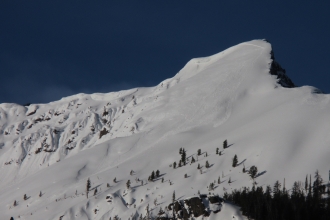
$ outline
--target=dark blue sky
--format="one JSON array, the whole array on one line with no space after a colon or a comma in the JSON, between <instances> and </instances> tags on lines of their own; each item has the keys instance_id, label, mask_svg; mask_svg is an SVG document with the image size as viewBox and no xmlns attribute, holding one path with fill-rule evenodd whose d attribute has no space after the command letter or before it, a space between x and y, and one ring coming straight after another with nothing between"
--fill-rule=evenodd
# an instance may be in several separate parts
<instances>
[{"instance_id":1,"label":"dark blue sky","mask_svg":"<svg viewBox=\"0 0 330 220\"><path fill-rule=\"evenodd\" d=\"M0 4L0 103L6 102L25 103L43 103L57 100L64 96L80 93L108 92L143 86L154 86L164 79L172 77L192 58L212 55L236 44L254 39L267 39L272 43L276 58L296 85L312 85L327 93L330 93L330 80L328 63L330 63L330 22L329 4L311 2L307 3L292 1L241 1L144 1L13 1L2 0Z\"/></svg>"}]
</instances>

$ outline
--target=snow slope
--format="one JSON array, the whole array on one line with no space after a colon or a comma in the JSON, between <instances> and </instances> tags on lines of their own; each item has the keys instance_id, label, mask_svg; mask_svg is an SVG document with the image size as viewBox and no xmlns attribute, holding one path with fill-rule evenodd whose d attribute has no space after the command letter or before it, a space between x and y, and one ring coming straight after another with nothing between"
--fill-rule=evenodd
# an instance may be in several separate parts
<instances>
[{"instance_id":1,"label":"snow slope","mask_svg":"<svg viewBox=\"0 0 330 220\"><path fill-rule=\"evenodd\" d=\"M296 88L285 88L280 77L287 76L282 72L278 75L272 75L270 69L272 65L272 49L269 43L263 40L255 40L237 45L212 56L190 60L181 71L172 78L165 80L155 87L134 89L106 94L79 94L46 104L33 104L27 107L14 104L0 103L0 219L8 219L12 216L21 219L60 219L106 219L118 215L123 219L127 219L133 215L145 214L145 208L148 204L156 215L160 207L164 208L171 203L173 190L178 200L198 195L196 192L207 193L209 184L221 177L221 182L211 193L223 195L224 191L251 185L251 180L247 174L242 173L243 165L247 169L253 165L257 166L260 174L256 180L259 186L273 185L276 180L286 179L286 185L289 189L295 181L305 179L306 174L313 174L317 168L326 180L329 167L330 147L330 95L317 93L315 88L307 86ZM211 214L210 219L244 219L240 214L237 207L226 203L218 214ZM181 147L185 148L190 162L192 155L197 162L176 169L172 167L173 162L179 163L180 158L179 151ZM88 200L85 194L86 182L89 177L92 183L92 189L99 189L95 197L91 191ZM147 181L149 175L156 170L160 171L161 176L154 182ZM239 166L235 168L231 167L234 154L238 155ZM223 151L222 144L226 138L230 147ZM221 156L215 154L217 146L225 154ZM131 190L126 189L127 180L131 180ZM198 148L202 150L203 155L196 157ZM212 166L208 169L204 168L206 161ZM197 168L198 163L202 166L202 175ZM137 178L144 181L144 185L134 180ZM31 198L23 201L24 194ZM159 205L154 205L155 197ZM115 184L113 178L119 180ZM228 183L229 177L233 183ZM13 206L15 200L19 203ZM39 197L40 190L43 195ZM134 174L130 175L132 169Z\"/></svg>"}]
</instances>

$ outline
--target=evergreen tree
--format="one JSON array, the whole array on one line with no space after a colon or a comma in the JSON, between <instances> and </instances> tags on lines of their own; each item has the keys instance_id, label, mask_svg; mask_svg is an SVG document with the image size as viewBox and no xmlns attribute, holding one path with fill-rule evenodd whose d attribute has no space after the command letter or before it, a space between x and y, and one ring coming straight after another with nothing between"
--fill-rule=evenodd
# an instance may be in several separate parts
<instances>
[{"instance_id":1,"label":"evergreen tree","mask_svg":"<svg viewBox=\"0 0 330 220\"><path fill-rule=\"evenodd\" d=\"M96 195L98 191L96 187L94 191L94 197Z\"/></svg>"},{"instance_id":2,"label":"evergreen tree","mask_svg":"<svg viewBox=\"0 0 330 220\"><path fill-rule=\"evenodd\" d=\"M175 191L173 191L172 198L172 205L173 203L172 211L173 219L175 219L175 211L174 209L175 205L174 207L176 197L175 199Z\"/></svg>"},{"instance_id":3,"label":"evergreen tree","mask_svg":"<svg viewBox=\"0 0 330 220\"><path fill-rule=\"evenodd\" d=\"M89 177L86 184L86 195L88 199L88 194L89 192L91 187L91 183Z\"/></svg>"},{"instance_id":4,"label":"evergreen tree","mask_svg":"<svg viewBox=\"0 0 330 220\"><path fill-rule=\"evenodd\" d=\"M232 167L236 167L238 163L237 155L235 153L235 155L232 161Z\"/></svg>"},{"instance_id":5,"label":"evergreen tree","mask_svg":"<svg viewBox=\"0 0 330 220\"><path fill-rule=\"evenodd\" d=\"M182 152L182 148L179 149L179 153L181 156Z\"/></svg>"},{"instance_id":6,"label":"evergreen tree","mask_svg":"<svg viewBox=\"0 0 330 220\"><path fill-rule=\"evenodd\" d=\"M209 191L215 190L214 189L214 183L210 183L209 187Z\"/></svg>"},{"instance_id":7,"label":"evergreen tree","mask_svg":"<svg viewBox=\"0 0 330 220\"><path fill-rule=\"evenodd\" d=\"M176 162L173 163L173 168L176 169Z\"/></svg>"},{"instance_id":8,"label":"evergreen tree","mask_svg":"<svg viewBox=\"0 0 330 220\"><path fill-rule=\"evenodd\" d=\"M191 163L194 163L195 161L194 157L192 155Z\"/></svg>"},{"instance_id":9,"label":"evergreen tree","mask_svg":"<svg viewBox=\"0 0 330 220\"><path fill-rule=\"evenodd\" d=\"M40 190L39 197L42 197L42 192Z\"/></svg>"},{"instance_id":10,"label":"evergreen tree","mask_svg":"<svg viewBox=\"0 0 330 220\"><path fill-rule=\"evenodd\" d=\"M199 157L201 154L201 149L198 149L197 154Z\"/></svg>"},{"instance_id":11,"label":"evergreen tree","mask_svg":"<svg viewBox=\"0 0 330 220\"><path fill-rule=\"evenodd\" d=\"M321 200L322 192L322 183L323 181L321 176L320 175L318 170L316 170L314 178L315 178L315 180L313 184L313 197L316 199Z\"/></svg>"},{"instance_id":12,"label":"evergreen tree","mask_svg":"<svg viewBox=\"0 0 330 220\"><path fill-rule=\"evenodd\" d=\"M218 178L218 184L221 184L220 175Z\"/></svg>"},{"instance_id":13,"label":"evergreen tree","mask_svg":"<svg viewBox=\"0 0 330 220\"><path fill-rule=\"evenodd\" d=\"M311 200L312 196L312 192L311 181L311 176L310 174L310 179L309 183L307 196L307 200Z\"/></svg>"},{"instance_id":14,"label":"evergreen tree","mask_svg":"<svg viewBox=\"0 0 330 220\"><path fill-rule=\"evenodd\" d=\"M151 180L154 180L155 178L155 173L156 172L152 171L151 176Z\"/></svg>"},{"instance_id":15,"label":"evergreen tree","mask_svg":"<svg viewBox=\"0 0 330 220\"><path fill-rule=\"evenodd\" d=\"M308 175L306 175L305 184L305 191L307 194L308 186Z\"/></svg>"},{"instance_id":16,"label":"evergreen tree","mask_svg":"<svg viewBox=\"0 0 330 220\"><path fill-rule=\"evenodd\" d=\"M226 149L228 146L227 140L226 139L223 143L223 149Z\"/></svg>"},{"instance_id":17,"label":"evergreen tree","mask_svg":"<svg viewBox=\"0 0 330 220\"><path fill-rule=\"evenodd\" d=\"M17 206L17 201L15 200L13 204L13 206Z\"/></svg>"},{"instance_id":18,"label":"evergreen tree","mask_svg":"<svg viewBox=\"0 0 330 220\"><path fill-rule=\"evenodd\" d=\"M216 154L219 154L219 148L216 148Z\"/></svg>"},{"instance_id":19,"label":"evergreen tree","mask_svg":"<svg viewBox=\"0 0 330 220\"><path fill-rule=\"evenodd\" d=\"M180 159L179 164L178 166L181 167L182 165L181 161Z\"/></svg>"},{"instance_id":20,"label":"evergreen tree","mask_svg":"<svg viewBox=\"0 0 330 220\"><path fill-rule=\"evenodd\" d=\"M109 182L108 184L107 182L107 188L111 187L110 186Z\"/></svg>"},{"instance_id":21,"label":"evergreen tree","mask_svg":"<svg viewBox=\"0 0 330 220\"><path fill-rule=\"evenodd\" d=\"M255 166L251 166L249 172L250 177L254 180L256 178L258 171L257 167Z\"/></svg>"},{"instance_id":22,"label":"evergreen tree","mask_svg":"<svg viewBox=\"0 0 330 220\"><path fill-rule=\"evenodd\" d=\"M186 152L184 148L182 148L181 160L184 166L185 164L186 166Z\"/></svg>"},{"instance_id":23,"label":"evergreen tree","mask_svg":"<svg viewBox=\"0 0 330 220\"><path fill-rule=\"evenodd\" d=\"M165 214L165 212L162 208L161 206L160 209L158 213L158 216L160 216L164 214Z\"/></svg>"},{"instance_id":24,"label":"evergreen tree","mask_svg":"<svg viewBox=\"0 0 330 220\"><path fill-rule=\"evenodd\" d=\"M205 153L205 157L209 156L208 155L206 151Z\"/></svg>"},{"instance_id":25,"label":"evergreen tree","mask_svg":"<svg viewBox=\"0 0 330 220\"><path fill-rule=\"evenodd\" d=\"M156 177L159 177L160 175L160 171L158 169L156 172Z\"/></svg>"},{"instance_id":26,"label":"evergreen tree","mask_svg":"<svg viewBox=\"0 0 330 220\"><path fill-rule=\"evenodd\" d=\"M126 184L127 189L130 189L131 183L129 179Z\"/></svg>"},{"instance_id":27,"label":"evergreen tree","mask_svg":"<svg viewBox=\"0 0 330 220\"><path fill-rule=\"evenodd\" d=\"M25 193L23 199L26 200L28 199L26 194Z\"/></svg>"},{"instance_id":28,"label":"evergreen tree","mask_svg":"<svg viewBox=\"0 0 330 220\"><path fill-rule=\"evenodd\" d=\"M272 197L271 192L272 194L272 191L271 186L267 185L265 193L266 200L269 201L270 201L270 200Z\"/></svg>"},{"instance_id":29,"label":"evergreen tree","mask_svg":"<svg viewBox=\"0 0 330 220\"><path fill-rule=\"evenodd\" d=\"M209 163L210 162L206 161L205 167L208 168L210 167Z\"/></svg>"},{"instance_id":30,"label":"evergreen tree","mask_svg":"<svg viewBox=\"0 0 330 220\"><path fill-rule=\"evenodd\" d=\"M114 184L115 183L117 182L116 177L113 179Z\"/></svg>"},{"instance_id":31,"label":"evergreen tree","mask_svg":"<svg viewBox=\"0 0 330 220\"><path fill-rule=\"evenodd\" d=\"M162 184L164 182L164 178L162 178L161 182L162 180Z\"/></svg>"},{"instance_id":32,"label":"evergreen tree","mask_svg":"<svg viewBox=\"0 0 330 220\"><path fill-rule=\"evenodd\" d=\"M274 197L280 197L281 193L281 183L278 181L276 181L274 185L273 190Z\"/></svg>"},{"instance_id":33,"label":"evergreen tree","mask_svg":"<svg viewBox=\"0 0 330 220\"><path fill-rule=\"evenodd\" d=\"M202 168L200 166L200 164L198 164L197 169L198 169Z\"/></svg>"}]
</instances>

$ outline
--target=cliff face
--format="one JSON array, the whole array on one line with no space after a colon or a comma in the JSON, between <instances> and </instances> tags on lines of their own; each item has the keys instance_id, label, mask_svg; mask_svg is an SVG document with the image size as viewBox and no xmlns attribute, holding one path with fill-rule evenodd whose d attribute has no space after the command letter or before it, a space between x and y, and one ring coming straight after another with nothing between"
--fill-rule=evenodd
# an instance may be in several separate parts
<instances>
[{"instance_id":1,"label":"cliff face","mask_svg":"<svg viewBox=\"0 0 330 220\"><path fill-rule=\"evenodd\" d=\"M282 86L287 88L291 88L295 87L294 83L292 81L286 74L286 70L280 66L280 64L275 61L274 53L272 49L271 54L271 59L272 61L270 67L270 74L276 76L278 80L278 83Z\"/></svg>"}]
</instances>

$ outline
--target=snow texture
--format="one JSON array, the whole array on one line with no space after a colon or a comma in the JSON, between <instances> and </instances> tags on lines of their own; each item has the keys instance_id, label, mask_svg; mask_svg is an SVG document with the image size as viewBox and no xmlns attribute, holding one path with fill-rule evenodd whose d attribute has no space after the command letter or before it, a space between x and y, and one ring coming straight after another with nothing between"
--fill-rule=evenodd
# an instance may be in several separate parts
<instances>
[{"instance_id":1,"label":"snow texture","mask_svg":"<svg viewBox=\"0 0 330 220\"><path fill-rule=\"evenodd\" d=\"M104 220L117 215L122 219L146 213L145 209L148 204L154 215L171 203L174 190L178 200L196 196L198 192L209 194L208 184L215 181L215 189L209 193L222 196L224 192L253 184L250 177L242 171L244 165L248 169L253 165L258 166L259 174L256 180L258 186L274 185L275 181L285 178L287 188L291 187L294 181L304 181L306 174L313 174L317 168L323 177L327 177L330 153L330 95L317 93L315 88L307 86L302 87L282 86L289 82L285 72L280 71L280 76L270 73L273 60L271 45L262 39L238 44L211 57L191 59L178 74L152 88L138 88L104 94L79 94L46 104L32 104L26 107L15 104L4 103L0 105L0 219L15 219L28 220L43 219L58 220L81 219L93 219ZM211 214L208 219L244 219L237 206L224 202L220 212ZM179 163L181 146L187 151L187 165L173 169L173 162ZM160 170L160 177L154 181L148 182L151 171ZM92 185L88 200L86 196L86 182L89 177ZM232 159L236 153L238 157L238 167L232 168ZM223 140L228 140L228 148L222 149ZM216 155L216 147L222 151L222 156ZM131 180L131 189L126 189L126 183ZM197 156L197 149L202 150L202 156ZM204 168L207 160L211 168ZM199 163L202 167L202 171L196 169ZM191 164L192 155L197 162ZM221 184L216 183L220 175ZM25 193L29 199L22 199ZM156 197L158 205L153 204ZM94 195L95 187L99 191Z\"/></svg>"}]
</instances>

